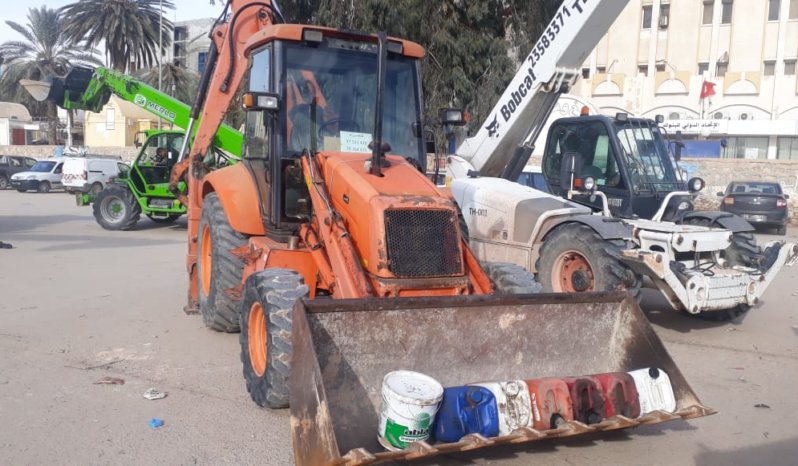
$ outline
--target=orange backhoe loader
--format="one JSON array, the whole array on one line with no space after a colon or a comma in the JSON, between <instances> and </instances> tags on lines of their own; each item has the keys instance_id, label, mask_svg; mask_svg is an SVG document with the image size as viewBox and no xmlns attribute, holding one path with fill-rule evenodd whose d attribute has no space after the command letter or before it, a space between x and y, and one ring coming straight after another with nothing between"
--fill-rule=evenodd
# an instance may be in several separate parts
<instances>
[{"instance_id":1,"label":"orange backhoe loader","mask_svg":"<svg viewBox=\"0 0 798 466\"><path fill-rule=\"evenodd\" d=\"M240 330L241 357L247 390L258 405L281 409L291 401L295 459L300 464L367 463L384 459L410 458L498 443L523 441L712 414L695 396L634 303L623 295L530 295L540 289L533 276L517 265L478 263L461 236L456 205L423 175L426 166L419 63L425 52L418 44L403 40L312 26L284 24L279 8L274 1L231 0L213 30L207 70L201 82L188 132L200 121L192 147L184 147L171 178L172 186L187 180L188 190L181 200L188 206L188 311L200 311L208 328L231 332ZM674 413L657 412L637 420L615 417L592 427L573 421L552 431L539 432L529 428L495 440L469 437L459 443L432 446L422 441L406 452L380 453L373 421L380 404L379 385L384 373L398 368L421 370L447 384L496 379L628 370L656 365L670 374L678 401ZM226 110L242 85L246 111L245 150L241 163L209 172L202 162ZM560 344L574 351L553 351Z\"/></svg>"}]
</instances>

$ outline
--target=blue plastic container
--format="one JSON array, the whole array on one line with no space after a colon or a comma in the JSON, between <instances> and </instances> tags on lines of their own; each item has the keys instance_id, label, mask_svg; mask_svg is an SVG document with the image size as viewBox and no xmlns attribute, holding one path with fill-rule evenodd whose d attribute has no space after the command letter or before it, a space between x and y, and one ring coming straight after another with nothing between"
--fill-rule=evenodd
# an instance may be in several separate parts
<instances>
[{"instance_id":1,"label":"blue plastic container","mask_svg":"<svg viewBox=\"0 0 798 466\"><path fill-rule=\"evenodd\" d=\"M499 419L495 396L487 388L475 386L445 387L442 401L436 417L434 434L437 442L458 442L466 434L478 433L486 437L496 437L499 433Z\"/></svg>"}]
</instances>

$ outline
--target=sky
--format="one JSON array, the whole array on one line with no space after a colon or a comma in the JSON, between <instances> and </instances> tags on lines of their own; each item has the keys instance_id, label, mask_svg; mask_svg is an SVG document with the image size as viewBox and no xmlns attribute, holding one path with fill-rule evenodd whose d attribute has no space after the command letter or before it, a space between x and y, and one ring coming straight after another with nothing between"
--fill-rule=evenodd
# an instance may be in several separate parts
<instances>
[{"instance_id":1,"label":"sky","mask_svg":"<svg viewBox=\"0 0 798 466\"><path fill-rule=\"evenodd\" d=\"M0 43L12 40L21 40L23 37L7 26L6 21L16 22L24 26L27 22L27 15L29 8L45 5L50 8L56 9L76 1L77 0L4 0L2 7L2 21L0 21ZM203 18L217 17L221 12L225 0L216 0L215 5L211 5L209 0L172 0L177 9L173 10L165 9L165 17L173 21L179 21Z\"/></svg>"}]
</instances>

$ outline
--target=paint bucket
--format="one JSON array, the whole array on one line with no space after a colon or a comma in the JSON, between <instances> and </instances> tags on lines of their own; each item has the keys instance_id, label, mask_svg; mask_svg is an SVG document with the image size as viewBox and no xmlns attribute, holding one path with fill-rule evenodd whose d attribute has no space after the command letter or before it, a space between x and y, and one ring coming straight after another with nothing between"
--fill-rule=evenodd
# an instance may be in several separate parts
<instances>
[{"instance_id":1,"label":"paint bucket","mask_svg":"<svg viewBox=\"0 0 798 466\"><path fill-rule=\"evenodd\" d=\"M405 448L411 443L418 441L428 441L443 394L443 388L441 384L429 376L415 372L403 370L390 372L384 376L382 387L382 405L378 435L378 440L382 446L389 450L400 450Z\"/></svg>"}]
</instances>

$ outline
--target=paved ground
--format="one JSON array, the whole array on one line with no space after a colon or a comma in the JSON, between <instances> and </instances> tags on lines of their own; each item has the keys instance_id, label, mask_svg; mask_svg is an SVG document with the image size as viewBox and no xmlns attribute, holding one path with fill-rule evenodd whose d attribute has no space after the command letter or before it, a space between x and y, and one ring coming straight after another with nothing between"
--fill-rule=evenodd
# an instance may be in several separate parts
<instances>
[{"instance_id":1,"label":"paved ground","mask_svg":"<svg viewBox=\"0 0 798 466\"><path fill-rule=\"evenodd\" d=\"M220 334L205 330L199 317L182 314L187 279L184 272L185 222L164 228L143 218L135 232L104 232L94 221L89 208L74 207L72 197L61 193L39 194L0 191L0 241L12 243L15 249L0 249L0 464L289 464L292 460L287 412L257 409L249 400L241 379L237 336ZM798 446L798 267L784 271L765 296L765 302L738 324L711 324L664 311L658 297L648 294L643 304L654 326L703 402L721 411L718 415L585 439L545 442L530 446L437 460L447 464L600 464L701 465L796 464ZM141 394L151 386L170 393L161 401L146 401ZM104 376L124 378L125 385L97 385ZM153 416L165 420L165 426L155 431L146 425ZM789 231L794 240L798 229Z\"/></svg>"}]
</instances>

